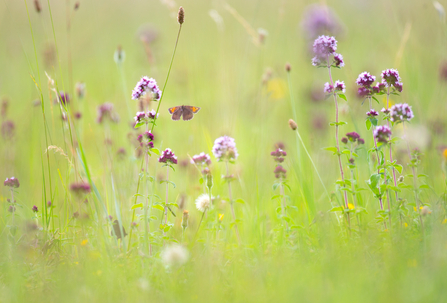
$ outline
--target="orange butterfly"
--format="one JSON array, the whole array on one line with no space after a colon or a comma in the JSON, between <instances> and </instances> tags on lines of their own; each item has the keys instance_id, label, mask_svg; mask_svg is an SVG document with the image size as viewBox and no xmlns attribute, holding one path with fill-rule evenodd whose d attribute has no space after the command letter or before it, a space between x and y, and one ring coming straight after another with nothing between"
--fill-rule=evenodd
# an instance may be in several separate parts
<instances>
[{"instance_id":1,"label":"orange butterfly","mask_svg":"<svg viewBox=\"0 0 447 303\"><path fill-rule=\"evenodd\" d=\"M183 120L186 121L191 120L194 116L194 114L198 112L201 108L199 107L183 105L182 106L178 106L174 107L168 109L170 114L172 115L171 119L176 121L179 120L183 115Z\"/></svg>"}]
</instances>

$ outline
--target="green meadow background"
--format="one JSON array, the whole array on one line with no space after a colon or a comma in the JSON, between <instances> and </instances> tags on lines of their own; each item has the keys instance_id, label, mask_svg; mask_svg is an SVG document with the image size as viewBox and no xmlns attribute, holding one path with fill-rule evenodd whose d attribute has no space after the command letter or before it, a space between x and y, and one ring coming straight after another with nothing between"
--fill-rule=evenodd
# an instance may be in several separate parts
<instances>
[{"instance_id":1,"label":"green meadow background","mask_svg":"<svg viewBox=\"0 0 447 303\"><path fill-rule=\"evenodd\" d=\"M341 135L355 130L367 141L357 160L359 186L367 188L365 181L374 170L372 160L368 161L367 150L373 146L372 136L363 123L369 106L356 97L356 77L365 70L379 78L382 69L398 68L404 87L400 96L392 96L391 103L410 103L416 116L409 125L407 140L422 153L419 173L428 175L420 181L431 188L421 192L420 201L431 208L423 232L410 215L405 226L398 223L386 230L376 222L377 201L368 190L362 191L358 203L369 212L361 215L361 227L352 233L347 232L343 217L328 211L341 203L333 183L340 177L336 158L323 148L335 145L333 129L328 124L335 120L333 99L324 100L323 85L329 80L327 71L311 66L311 39L301 25L306 7L315 2L298 0L194 1L103 1L80 1L78 10L74 10L75 1L40 1L41 11L37 13L33 1L0 0L0 99L9 101L8 113L0 121L12 120L16 126L13 138L0 137L0 178L17 177L21 182L14 199L20 204L15 215L18 228L14 237L10 235L9 190L4 186L0 192L0 302L416 302L443 302L447 295L447 229L444 193L446 185L441 147L446 144L447 81L440 78L440 69L447 56L447 25L431 1L421 0L364 0L320 1L333 9L341 24L337 51L344 56L345 68L333 70L333 78L346 82L348 103L340 99L340 119L349 123L341 128ZM179 5L185 8L185 18L170 76L160 108L160 115L155 132L155 144L160 150L170 147L179 158L179 164L169 177L177 186L169 188L169 202L177 202L185 196L190 218L185 244L190 252L190 261L178 268L166 268L160 260L161 243L154 244L154 256L145 256L135 233L143 233L143 223L135 230L132 250L128 254L110 237L106 214L117 217L116 199L125 229L129 230L141 161L135 154L134 142L138 132L131 125L138 103L131 99L132 88L143 75L155 78L161 88L165 81L178 31L177 12ZM228 203L219 203L206 217L196 240L194 236L202 214L195 208L194 201L203 191L198 171L189 163L189 157L204 151L212 156L213 194L226 201L229 191L221 177L225 172L224 164L217 162L211 152L214 140L223 135L234 137L240 157L229 168L237 179L232 184L235 203L242 243L237 245ZM81 163L79 144L73 150L69 132L49 85L47 75L56 81L59 90L71 94L70 111L82 113L82 118L73 122L75 141L81 143L92 180L97 187L107 214L101 209L85 223L76 223L71 218L79 203L68 188L75 179L74 165L84 179L86 175ZM279 190L273 191L275 164L270 154L278 143L284 144L287 155L284 166L288 171L290 216L297 228L291 238L285 238L282 222L277 216L278 199L271 199ZM52 200L54 217L48 230L27 231L27 222L36 222L31 206L38 205L40 213L46 200ZM167 108L183 104L202 107L190 122L171 120ZM97 106L110 101L120 117L119 123L97 123ZM327 195L295 134L287 125L290 118L294 119L332 200ZM393 146L396 160L404 166L403 176L410 174L405 141ZM41 97L38 88L42 89L48 130L48 145L59 147L59 152L47 151L41 106L34 103ZM150 174L158 180L164 179L166 172L152 155L149 165ZM169 236L179 241L181 237L179 210ZM76 97L74 86L79 80L86 84L86 96L81 100ZM150 189L164 200L165 185L155 181ZM217 214L224 214L219 240L214 237ZM118 66L113 58L118 46L125 52L125 60ZM142 33L153 39L149 44L152 56L150 61L141 38ZM261 44L253 35L260 27L268 33ZM291 64L290 83L284 67L287 62ZM222 19L217 23L210 15L211 9ZM373 106L379 111L385 104L385 98ZM412 202L412 192L408 190L401 195ZM403 136L402 127L396 126L394 136ZM116 152L123 147L127 154L121 157ZM99 205L91 193L89 203ZM48 173L47 152L49 156L51 181Z\"/></svg>"}]
</instances>

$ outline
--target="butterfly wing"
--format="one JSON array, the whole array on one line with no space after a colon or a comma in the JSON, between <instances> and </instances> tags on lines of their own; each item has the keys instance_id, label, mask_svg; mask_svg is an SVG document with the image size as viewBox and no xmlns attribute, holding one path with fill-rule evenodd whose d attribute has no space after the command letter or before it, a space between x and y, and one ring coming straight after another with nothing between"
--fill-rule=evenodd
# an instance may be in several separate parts
<instances>
[{"instance_id":1,"label":"butterfly wing","mask_svg":"<svg viewBox=\"0 0 447 303\"><path fill-rule=\"evenodd\" d=\"M168 109L170 114L172 115L172 120L176 120L174 121L180 120L181 117L183 112L183 107L181 106L177 106Z\"/></svg>"},{"instance_id":2,"label":"butterfly wing","mask_svg":"<svg viewBox=\"0 0 447 303\"><path fill-rule=\"evenodd\" d=\"M183 120L187 121L192 119L193 118L195 113L197 113L200 109L199 107L189 106L183 106Z\"/></svg>"}]
</instances>

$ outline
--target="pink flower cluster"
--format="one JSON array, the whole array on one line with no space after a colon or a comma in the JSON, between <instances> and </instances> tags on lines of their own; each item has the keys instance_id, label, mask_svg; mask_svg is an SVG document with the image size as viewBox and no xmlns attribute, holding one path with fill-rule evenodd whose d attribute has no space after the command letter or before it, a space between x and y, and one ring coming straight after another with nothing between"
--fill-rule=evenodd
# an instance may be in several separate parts
<instances>
[{"instance_id":1,"label":"pink flower cluster","mask_svg":"<svg viewBox=\"0 0 447 303\"><path fill-rule=\"evenodd\" d=\"M144 95L149 92L152 93L152 98L157 101L160 99L162 92L157 85L155 79L145 76L140 79L140 80L136 85L133 91L132 92L132 98L133 100L137 100Z\"/></svg>"},{"instance_id":2,"label":"pink flower cluster","mask_svg":"<svg viewBox=\"0 0 447 303\"><path fill-rule=\"evenodd\" d=\"M161 163L165 163L176 164L178 163L177 158L170 148L165 149L162 154L159 158L158 161Z\"/></svg>"},{"instance_id":3,"label":"pink flower cluster","mask_svg":"<svg viewBox=\"0 0 447 303\"><path fill-rule=\"evenodd\" d=\"M17 178L13 177L9 178L5 178L7 179L4 181L4 186L7 186L13 188L18 188L20 185L19 180Z\"/></svg>"}]
</instances>

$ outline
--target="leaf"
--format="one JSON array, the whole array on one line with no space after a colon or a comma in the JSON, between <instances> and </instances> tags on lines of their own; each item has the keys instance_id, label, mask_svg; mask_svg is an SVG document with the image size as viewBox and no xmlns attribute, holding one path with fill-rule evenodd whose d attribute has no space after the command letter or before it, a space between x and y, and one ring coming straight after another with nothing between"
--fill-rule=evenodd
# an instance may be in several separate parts
<instances>
[{"instance_id":1,"label":"leaf","mask_svg":"<svg viewBox=\"0 0 447 303\"><path fill-rule=\"evenodd\" d=\"M337 147L328 147L324 148L324 150L333 151L331 152L337 153L338 151Z\"/></svg>"},{"instance_id":2,"label":"leaf","mask_svg":"<svg viewBox=\"0 0 447 303\"><path fill-rule=\"evenodd\" d=\"M239 198L235 200L235 202L243 204L245 204L245 201L243 199Z\"/></svg>"},{"instance_id":3,"label":"leaf","mask_svg":"<svg viewBox=\"0 0 447 303\"><path fill-rule=\"evenodd\" d=\"M199 180L199 183L202 185L204 183L204 179L202 176Z\"/></svg>"},{"instance_id":4,"label":"leaf","mask_svg":"<svg viewBox=\"0 0 447 303\"><path fill-rule=\"evenodd\" d=\"M375 97L373 95L372 98L373 99L379 104L380 104L379 100Z\"/></svg>"},{"instance_id":5,"label":"leaf","mask_svg":"<svg viewBox=\"0 0 447 303\"><path fill-rule=\"evenodd\" d=\"M160 156L160 152L159 149L155 148L151 148L150 151L159 156Z\"/></svg>"},{"instance_id":6,"label":"leaf","mask_svg":"<svg viewBox=\"0 0 447 303\"><path fill-rule=\"evenodd\" d=\"M423 177L428 178L429 176L425 174L418 174L418 178L419 178Z\"/></svg>"},{"instance_id":7,"label":"leaf","mask_svg":"<svg viewBox=\"0 0 447 303\"><path fill-rule=\"evenodd\" d=\"M338 96L342 99L346 101L348 101L345 95L343 94L338 94Z\"/></svg>"},{"instance_id":8,"label":"leaf","mask_svg":"<svg viewBox=\"0 0 447 303\"><path fill-rule=\"evenodd\" d=\"M370 120L371 119L366 119L365 123L366 125L367 130L370 130L372 126L372 124Z\"/></svg>"},{"instance_id":9,"label":"leaf","mask_svg":"<svg viewBox=\"0 0 447 303\"><path fill-rule=\"evenodd\" d=\"M163 211L164 211L164 207L159 204L155 205L153 205L152 208L157 209Z\"/></svg>"},{"instance_id":10,"label":"leaf","mask_svg":"<svg viewBox=\"0 0 447 303\"><path fill-rule=\"evenodd\" d=\"M426 184L423 184L418 187L421 189L430 189L430 186Z\"/></svg>"},{"instance_id":11,"label":"leaf","mask_svg":"<svg viewBox=\"0 0 447 303\"><path fill-rule=\"evenodd\" d=\"M273 184L273 188L272 186L274 192L278 187L280 184L281 183L277 183Z\"/></svg>"},{"instance_id":12,"label":"leaf","mask_svg":"<svg viewBox=\"0 0 447 303\"><path fill-rule=\"evenodd\" d=\"M143 203L139 203L134 205L131 207L131 211L132 210L139 208L143 208Z\"/></svg>"},{"instance_id":13,"label":"leaf","mask_svg":"<svg viewBox=\"0 0 447 303\"><path fill-rule=\"evenodd\" d=\"M402 173L402 169L403 169L402 165L398 164L393 165L393 167L401 174Z\"/></svg>"},{"instance_id":14,"label":"leaf","mask_svg":"<svg viewBox=\"0 0 447 303\"><path fill-rule=\"evenodd\" d=\"M145 123L144 121L141 121L137 123L136 124L134 127L136 129L146 124Z\"/></svg>"},{"instance_id":15,"label":"leaf","mask_svg":"<svg viewBox=\"0 0 447 303\"><path fill-rule=\"evenodd\" d=\"M343 211L343 207L341 206L337 206L339 207L333 207L330 211L330 212Z\"/></svg>"},{"instance_id":16,"label":"leaf","mask_svg":"<svg viewBox=\"0 0 447 303\"><path fill-rule=\"evenodd\" d=\"M271 200L274 200L283 196L279 194L280 195L276 195L272 196Z\"/></svg>"},{"instance_id":17,"label":"leaf","mask_svg":"<svg viewBox=\"0 0 447 303\"><path fill-rule=\"evenodd\" d=\"M351 151L349 150L343 150L342 153L346 155L350 155L349 156L351 155Z\"/></svg>"}]
</instances>

